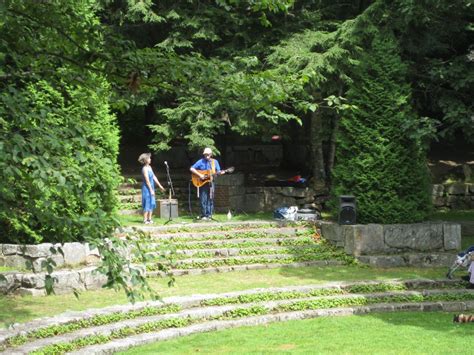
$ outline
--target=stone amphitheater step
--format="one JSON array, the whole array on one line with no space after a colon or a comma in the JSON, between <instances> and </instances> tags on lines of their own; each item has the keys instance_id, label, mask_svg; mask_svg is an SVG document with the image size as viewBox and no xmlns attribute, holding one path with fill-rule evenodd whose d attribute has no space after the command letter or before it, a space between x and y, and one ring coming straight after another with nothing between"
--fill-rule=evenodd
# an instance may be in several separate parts
<instances>
[{"instance_id":1,"label":"stone amphitheater step","mask_svg":"<svg viewBox=\"0 0 474 355\"><path fill-rule=\"evenodd\" d=\"M0 331L0 348L6 354L23 354L38 350L47 354L63 352L98 354L124 350L130 347L192 333L246 325L256 325L279 321L337 315L347 315L374 312L413 311L464 311L474 309L474 291L461 289L462 284L457 281L447 280L406 280L408 281L362 282L335 282L324 285L315 285L266 288L218 294L183 296L166 298L162 301L148 302L68 313L23 324L15 324L9 329Z\"/></svg>"},{"instance_id":2,"label":"stone amphitheater step","mask_svg":"<svg viewBox=\"0 0 474 355\"><path fill-rule=\"evenodd\" d=\"M119 207L120 208L118 212L121 215L142 215L141 200L141 195L137 202L122 202ZM189 206L187 198L183 199L178 196L178 201L180 201L178 204L179 215L189 215ZM200 212L200 206L199 201L191 201L191 211L194 216L198 216ZM158 207L156 211L160 208ZM156 212L154 213L160 213Z\"/></svg>"},{"instance_id":3,"label":"stone amphitheater step","mask_svg":"<svg viewBox=\"0 0 474 355\"><path fill-rule=\"evenodd\" d=\"M281 267L286 265L303 266L315 265L322 266L343 264L344 258L342 253L328 252L328 248L320 245L313 240L314 231L301 224L276 226L278 225L270 222L258 223L238 223L209 224L205 227L215 229L210 231L203 229L191 232L192 228L178 229L172 230L159 227L146 227L142 229L148 233L147 237L140 236L140 248L149 252L149 256L158 256L162 254L160 241L171 242L177 249L176 260L171 266L171 271L173 275L197 274L213 272L223 272ZM147 268L150 275L165 275L156 271L161 268L159 264L148 263ZM194 228L204 228L199 224L195 224Z\"/></svg>"},{"instance_id":4,"label":"stone amphitheater step","mask_svg":"<svg viewBox=\"0 0 474 355\"><path fill-rule=\"evenodd\" d=\"M278 322L333 316L346 316L371 313L408 311L430 312L437 311L462 311L467 309L464 307L453 302L425 302L427 303L397 304L379 304L368 306L357 306L349 308L342 308L300 311L263 315L234 320L217 320L200 323L180 328L170 328L154 332L142 334L114 340L108 343L86 347L78 351L69 352L72 354L108 354L126 350L133 347L189 335L199 333L215 331L246 326L255 326ZM470 304L468 309L473 309L474 305Z\"/></svg>"},{"instance_id":5,"label":"stone amphitheater step","mask_svg":"<svg viewBox=\"0 0 474 355\"><path fill-rule=\"evenodd\" d=\"M200 232L213 231L224 231L245 229L268 228L277 227L281 228L286 227L297 227L303 225L300 223L282 221L264 221L257 220L253 221L232 221L221 223L223 222L206 222L173 224L165 226L141 226L140 229L153 234L163 233L161 234L178 233L195 232L202 231ZM117 233L124 232L132 232L135 227L124 227L117 230Z\"/></svg>"},{"instance_id":6,"label":"stone amphitheater step","mask_svg":"<svg viewBox=\"0 0 474 355\"><path fill-rule=\"evenodd\" d=\"M211 273L218 273L253 270L258 270L280 268L297 268L313 266L317 267L336 266L344 265L344 262L336 260L325 260L290 262L285 263L280 261L281 262L267 263L258 263L239 265L211 266L207 267L201 265L199 268L179 269L172 269L167 273L159 271L147 271L147 275L151 277L156 276L164 277L171 273L173 276L196 275Z\"/></svg>"},{"instance_id":7,"label":"stone amphitheater step","mask_svg":"<svg viewBox=\"0 0 474 355\"><path fill-rule=\"evenodd\" d=\"M141 189L134 188L130 188L128 189L119 190L119 200L122 202L126 201L133 198L135 199L139 198L141 202ZM188 196L189 191L188 188L178 187L179 188L174 188L175 195L178 196ZM191 198L197 200L194 196L194 192L191 192L193 195ZM186 199L187 202L187 197Z\"/></svg>"},{"instance_id":8,"label":"stone amphitheater step","mask_svg":"<svg viewBox=\"0 0 474 355\"><path fill-rule=\"evenodd\" d=\"M149 226L141 228L150 234L145 240L141 239L141 247L149 252L150 257L160 250L159 242L172 241L176 243L178 260L173 264L169 265L171 274L177 276L181 275L263 269L287 266L291 267L339 265L343 263L337 260L318 260L323 258L318 255L317 246L308 233L307 229L301 225L290 225L271 222L259 221L248 221L250 222L198 223L185 225L159 226ZM71 293L75 290L88 290L100 288L106 281L105 275L94 273L95 267L57 270L52 274L56 281L54 285L55 292L59 294ZM6 275L6 281L2 285L1 292L25 295L45 295L45 281L46 273L27 273L13 272ZM159 264L147 263L147 276L166 276L159 271ZM134 229L126 228L116 234L120 236Z\"/></svg>"},{"instance_id":9,"label":"stone amphitheater step","mask_svg":"<svg viewBox=\"0 0 474 355\"><path fill-rule=\"evenodd\" d=\"M141 194L137 194L133 195L119 195L119 202L122 203L141 203L142 197L141 199Z\"/></svg>"},{"instance_id":10,"label":"stone amphitheater step","mask_svg":"<svg viewBox=\"0 0 474 355\"><path fill-rule=\"evenodd\" d=\"M133 215L141 213L141 176L129 176L137 182L126 182L121 184L118 190L120 206L119 214L124 215ZM192 188L190 191L189 180L189 173L177 174L173 179L173 184L175 195L173 198L177 198L179 202L179 209L182 211L186 211L189 209L188 204L189 197L191 197L191 207L193 211L199 211L199 203ZM163 176L158 176L163 185L167 186L162 182L166 180ZM164 195L161 197L161 195L156 198L168 198Z\"/></svg>"},{"instance_id":11,"label":"stone amphitheater step","mask_svg":"<svg viewBox=\"0 0 474 355\"><path fill-rule=\"evenodd\" d=\"M119 195L139 195L141 194L141 190L142 184L140 183L135 183L137 184L133 184L121 185L118 190ZM185 193L187 194L189 190L188 182L186 180L186 183L181 185L175 186L174 184L173 189L176 193ZM167 188L166 184L161 184L166 188ZM195 187L191 187L192 189Z\"/></svg>"},{"instance_id":12,"label":"stone amphitheater step","mask_svg":"<svg viewBox=\"0 0 474 355\"><path fill-rule=\"evenodd\" d=\"M240 248L224 248L202 249L185 249L177 250L178 258L182 259L191 258L194 256L198 257L202 255L219 257L260 255L267 254L284 254L290 251L294 251L296 253L317 248L310 244L306 246L295 246L290 248L286 247L278 246L252 247L244 249ZM295 238L297 240L299 239Z\"/></svg>"},{"instance_id":13,"label":"stone amphitheater step","mask_svg":"<svg viewBox=\"0 0 474 355\"><path fill-rule=\"evenodd\" d=\"M142 210L140 209L122 209L117 213L120 215L138 215L142 213Z\"/></svg>"},{"instance_id":14,"label":"stone amphitheater step","mask_svg":"<svg viewBox=\"0 0 474 355\"><path fill-rule=\"evenodd\" d=\"M268 238L273 236L282 238L288 236L293 236L307 232L308 229L303 226L285 227L276 228L271 226L267 228L252 228L250 226L233 230L201 231L193 232L165 233L159 230L155 230L151 228L143 229L145 231L150 234L150 241L157 240L170 240L183 242L188 241L210 240L237 239L239 236L250 239ZM212 228L212 225L207 225L211 228Z\"/></svg>"},{"instance_id":15,"label":"stone amphitheater step","mask_svg":"<svg viewBox=\"0 0 474 355\"><path fill-rule=\"evenodd\" d=\"M233 263L229 264L225 262L230 260L238 265L247 265L256 263L253 260L258 257L259 259L273 261L277 262L282 259L291 259L294 255L284 253L286 254L265 254L256 256L252 255L248 256L247 255L241 256L232 256L231 258L223 256L224 257L207 258L209 257L201 258L192 258L181 260L176 261L175 264L178 268L185 268L191 264L202 264L204 265L211 264L218 261L220 262L222 261L224 265L228 265L233 266Z\"/></svg>"},{"instance_id":16,"label":"stone amphitheater step","mask_svg":"<svg viewBox=\"0 0 474 355\"><path fill-rule=\"evenodd\" d=\"M313 241L309 238L295 237L286 237L282 238L261 238L253 240L250 240L246 238L238 238L230 240L226 239L218 239L204 240L188 241L184 244L185 250L198 249L205 249L211 247L227 246L229 249L237 247L254 246L266 246L271 245L280 246L309 246L313 245ZM157 249L160 244L151 242L152 243L148 243L149 250ZM178 246L183 244L176 242Z\"/></svg>"}]
</instances>

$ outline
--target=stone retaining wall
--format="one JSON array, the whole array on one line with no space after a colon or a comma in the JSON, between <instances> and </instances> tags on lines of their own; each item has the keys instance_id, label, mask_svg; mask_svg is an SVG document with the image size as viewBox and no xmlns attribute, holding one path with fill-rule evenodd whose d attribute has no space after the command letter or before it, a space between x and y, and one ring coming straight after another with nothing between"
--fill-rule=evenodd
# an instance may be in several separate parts
<instances>
[{"instance_id":1,"label":"stone retaining wall","mask_svg":"<svg viewBox=\"0 0 474 355\"><path fill-rule=\"evenodd\" d=\"M53 286L55 294L67 294L76 291L92 290L101 288L107 281L107 277L97 271L95 266L80 269L68 270L56 270L51 275L54 281ZM2 274L2 280L0 280L0 294L12 294L23 295L42 296L46 295L45 284L46 273L28 273L8 272Z\"/></svg>"},{"instance_id":2,"label":"stone retaining wall","mask_svg":"<svg viewBox=\"0 0 474 355\"><path fill-rule=\"evenodd\" d=\"M433 185L432 193L432 197L433 205L437 208L464 209L474 209L474 183L466 183L456 182L458 183L444 184L437 184Z\"/></svg>"},{"instance_id":3,"label":"stone retaining wall","mask_svg":"<svg viewBox=\"0 0 474 355\"><path fill-rule=\"evenodd\" d=\"M236 211L244 211L249 213L267 211L272 211L278 207L295 205L300 207L305 204L318 203L315 190L311 188L279 187L253 187L245 186L245 179L242 173L220 176L216 181L217 186L215 200L215 208L217 212L226 212L230 209ZM435 184L432 188L432 200L435 208L466 209L474 209L474 183L459 183L448 184Z\"/></svg>"},{"instance_id":4,"label":"stone retaining wall","mask_svg":"<svg viewBox=\"0 0 474 355\"><path fill-rule=\"evenodd\" d=\"M382 267L407 266L447 266L452 263L454 256L461 247L461 226L455 223L435 222L408 224L398 224L386 225L378 224L356 225L341 225L330 222L320 222L322 236L336 246L343 247L346 253L356 257L363 262Z\"/></svg>"},{"instance_id":5,"label":"stone retaining wall","mask_svg":"<svg viewBox=\"0 0 474 355\"><path fill-rule=\"evenodd\" d=\"M61 244L44 243L36 245L28 245L0 244L0 266L4 266L26 270L30 270L34 272L40 272L45 270L46 261L50 259L54 261L57 267L84 265L96 265L100 260L100 256L97 249L93 249L86 243L73 242Z\"/></svg>"},{"instance_id":6,"label":"stone retaining wall","mask_svg":"<svg viewBox=\"0 0 474 355\"><path fill-rule=\"evenodd\" d=\"M246 187L244 184L244 175L238 173L230 175L223 175L216 180L215 208L217 212L226 212L230 209L236 211L244 211L250 213L267 211L265 212L270 212L279 207L284 206L300 206L314 202L315 192L312 188L279 187Z\"/></svg>"}]
</instances>

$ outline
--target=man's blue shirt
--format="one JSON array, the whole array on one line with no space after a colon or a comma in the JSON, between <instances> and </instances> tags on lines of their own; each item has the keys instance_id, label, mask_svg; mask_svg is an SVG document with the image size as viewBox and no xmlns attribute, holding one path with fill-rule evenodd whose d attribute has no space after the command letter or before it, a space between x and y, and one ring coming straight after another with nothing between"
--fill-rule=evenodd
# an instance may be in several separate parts
<instances>
[{"instance_id":1,"label":"man's blue shirt","mask_svg":"<svg viewBox=\"0 0 474 355\"><path fill-rule=\"evenodd\" d=\"M212 168L211 161L214 160L215 164L215 171L218 172L221 170L220 167L219 163L216 159L206 160L205 158L201 158L191 167L197 170L211 170Z\"/></svg>"}]
</instances>

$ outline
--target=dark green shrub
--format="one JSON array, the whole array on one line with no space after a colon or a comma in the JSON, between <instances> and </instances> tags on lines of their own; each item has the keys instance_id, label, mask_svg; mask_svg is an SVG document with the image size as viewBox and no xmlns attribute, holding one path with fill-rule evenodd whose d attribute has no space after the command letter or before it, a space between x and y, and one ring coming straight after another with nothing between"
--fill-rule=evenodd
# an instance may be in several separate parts
<instances>
[{"instance_id":1,"label":"dark green shrub","mask_svg":"<svg viewBox=\"0 0 474 355\"><path fill-rule=\"evenodd\" d=\"M113 213L117 203L115 193L119 177L116 159L118 152L118 130L108 106L110 90L102 70L103 66L99 52L103 49L102 38L92 3L84 2L62 2L8 1L0 7L0 30L2 37L0 46L0 243L30 243L78 241L91 238L100 238L112 231L114 223Z\"/></svg>"},{"instance_id":2,"label":"dark green shrub","mask_svg":"<svg viewBox=\"0 0 474 355\"><path fill-rule=\"evenodd\" d=\"M2 153L0 157L0 235L3 243L65 242L100 236L112 230L111 217L116 204L115 190L119 180L116 158L118 147L118 132L102 96L92 90L82 87L65 87L63 93L44 81L28 84L25 88L0 94L0 145Z\"/></svg>"},{"instance_id":3,"label":"dark green shrub","mask_svg":"<svg viewBox=\"0 0 474 355\"><path fill-rule=\"evenodd\" d=\"M342 117L338 134L336 164L333 174L333 200L336 207L338 195L351 194L357 197L358 223L409 223L423 220L429 211L430 205L429 176L420 137L414 129L409 130L405 127L416 127L419 120L412 109L411 90L406 80L407 70L400 57L396 40L391 34L376 31L368 51L362 55L353 75L353 81L347 96L351 104L358 108Z\"/></svg>"}]
</instances>

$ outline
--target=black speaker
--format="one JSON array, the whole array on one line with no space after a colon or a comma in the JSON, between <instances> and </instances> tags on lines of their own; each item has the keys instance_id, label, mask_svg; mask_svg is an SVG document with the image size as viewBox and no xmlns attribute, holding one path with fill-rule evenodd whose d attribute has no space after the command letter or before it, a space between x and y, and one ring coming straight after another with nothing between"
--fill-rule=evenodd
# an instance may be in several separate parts
<instances>
[{"instance_id":1,"label":"black speaker","mask_svg":"<svg viewBox=\"0 0 474 355\"><path fill-rule=\"evenodd\" d=\"M356 200L354 196L348 195L342 195L338 198L340 198L340 203L338 223L341 225L347 225L356 224Z\"/></svg>"}]
</instances>

